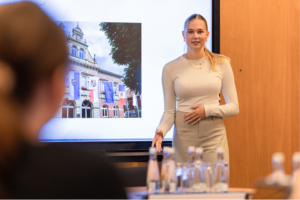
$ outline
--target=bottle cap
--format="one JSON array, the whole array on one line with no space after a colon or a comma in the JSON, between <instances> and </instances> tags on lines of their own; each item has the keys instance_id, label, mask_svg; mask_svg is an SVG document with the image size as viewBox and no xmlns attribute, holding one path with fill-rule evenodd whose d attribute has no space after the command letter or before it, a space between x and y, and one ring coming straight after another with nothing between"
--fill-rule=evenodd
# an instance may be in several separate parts
<instances>
[{"instance_id":1,"label":"bottle cap","mask_svg":"<svg viewBox=\"0 0 300 200\"><path fill-rule=\"evenodd\" d=\"M277 153L274 153L272 157L272 161L274 164L279 163L283 163L285 158L283 153L279 152L275 152Z\"/></svg>"},{"instance_id":2,"label":"bottle cap","mask_svg":"<svg viewBox=\"0 0 300 200\"><path fill-rule=\"evenodd\" d=\"M170 154L174 154L175 153L175 149L173 148L169 148L168 151Z\"/></svg>"},{"instance_id":3,"label":"bottle cap","mask_svg":"<svg viewBox=\"0 0 300 200\"><path fill-rule=\"evenodd\" d=\"M188 148L188 152L195 152L195 146L189 146Z\"/></svg>"},{"instance_id":4,"label":"bottle cap","mask_svg":"<svg viewBox=\"0 0 300 200\"><path fill-rule=\"evenodd\" d=\"M198 154L203 154L203 148L201 147L197 147L195 151L197 155Z\"/></svg>"},{"instance_id":5,"label":"bottle cap","mask_svg":"<svg viewBox=\"0 0 300 200\"><path fill-rule=\"evenodd\" d=\"M293 163L296 163L294 164L299 163L300 163L300 152L295 152L292 157Z\"/></svg>"},{"instance_id":6,"label":"bottle cap","mask_svg":"<svg viewBox=\"0 0 300 200\"><path fill-rule=\"evenodd\" d=\"M149 153L156 153L156 148L154 147L150 147L149 149Z\"/></svg>"},{"instance_id":7,"label":"bottle cap","mask_svg":"<svg viewBox=\"0 0 300 200\"><path fill-rule=\"evenodd\" d=\"M216 151L217 154L223 154L224 152L222 147L218 147Z\"/></svg>"},{"instance_id":8,"label":"bottle cap","mask_svg":"<svg viewBox=\"0 0 300 200\"><path fill-rule=\"evenodd\" d=\"M167 152L170 148L171 147L165 146L163 148L163 152Z\"/></svg>"}]
</instances>

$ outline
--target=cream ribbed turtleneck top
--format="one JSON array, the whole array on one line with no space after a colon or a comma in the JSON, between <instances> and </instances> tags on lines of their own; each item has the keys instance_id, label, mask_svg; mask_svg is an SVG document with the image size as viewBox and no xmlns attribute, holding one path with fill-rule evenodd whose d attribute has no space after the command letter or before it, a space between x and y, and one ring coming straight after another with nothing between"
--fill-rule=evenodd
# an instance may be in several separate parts
<instances>
[{"instance_id":1,"label":"cream ribbed turtleneck top","mask_svg":"<svg viewBox=\"0 0 300 200\"><path fill-rule=\"evenodd\" d=\"M193 111L192 106L200 105L204 105L206 117L212 116L223 117L231 117L237 115L239 111L239 107L233 72L228 57L223 65L217 61L216 66L217 72L213 71L208 57L197 60L188 60L182 56L180 57L166 64L163 69L162 81L164 96L164 112L159 125L157 129L162 130L164 137L174 124L175 119L176 101L177 103L177 111L189 112ZM220 105L219 102L220 98L219 97L220 90L221 88L227 105Z\"/></svg>"}]
</instances>

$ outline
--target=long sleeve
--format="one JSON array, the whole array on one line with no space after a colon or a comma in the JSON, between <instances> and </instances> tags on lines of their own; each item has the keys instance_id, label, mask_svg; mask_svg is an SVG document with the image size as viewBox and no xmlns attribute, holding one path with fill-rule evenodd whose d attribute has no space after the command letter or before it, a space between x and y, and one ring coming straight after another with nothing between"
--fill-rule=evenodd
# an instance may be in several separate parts
<instances>
[{"instance_id":1,"label":"long sleeve","mask_svg":"<svg viewBox=\"0 0 300 200\"><path fill-rule=\"evenodd\" d=\"M158 131L160 129L163 133L163 137L165 137L166 133L170 130L174 123L175 119L176 96L174 88L174 81L171 76L170 72L167 65L163 68L162 81L163 90L164 98L164 112L159 125L157 128Z\"/></svg>"},{"instance_id":2,"label":"long sleeve","mask_svg":"<svg viewBox=\"0 0 300 200\"><path fill-rule=\"evenodd\" d=\"M224 117L222 118L236 116L239 112L239 107L237 93L235 85L233 72L230 64L228 60L226 60L226 64L224 65L222 71L223 69L222 87L221 87L223 95L225 99L226 105L204 105L206 116L207 117L211 116Z\"/></svg>"}]
</instances>

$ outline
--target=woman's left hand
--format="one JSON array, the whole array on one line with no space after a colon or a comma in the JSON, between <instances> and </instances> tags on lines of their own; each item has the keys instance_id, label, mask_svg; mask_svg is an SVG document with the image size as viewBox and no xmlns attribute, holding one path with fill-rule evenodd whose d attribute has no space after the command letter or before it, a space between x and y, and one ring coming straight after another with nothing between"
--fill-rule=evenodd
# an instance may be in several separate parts
<instances>
[{"instance_id":1,"label":"woman's left hand","mask_svg":"<svg viewBox=\"0 0 300 200\"><path fill-rule=\"evenodd\" d=\"M193 122L192 124L194 125L204 118L206 117L205 112L204 105L199 105L195 106L192 106L191 109L195 109L194 111L190 112L191 113L185 115L185 119L184 121L188 123L188 124L192 122Z\"/></svg>"}]
</instances>

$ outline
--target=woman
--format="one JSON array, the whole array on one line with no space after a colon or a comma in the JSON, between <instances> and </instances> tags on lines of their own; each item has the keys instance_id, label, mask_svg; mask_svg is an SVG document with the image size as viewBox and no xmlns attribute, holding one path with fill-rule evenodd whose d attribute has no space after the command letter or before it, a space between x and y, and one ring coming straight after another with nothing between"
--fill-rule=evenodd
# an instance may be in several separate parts
<instances>
[{"instance_id":1,"label":"woman","mask_svg":"<svg viewBox=\"0 0 300 200\"><path fill-rule=\"evenodd\" d=\"M157 151L161 152L161 145L163 138L169 130L174 124L173 147L175 147L175 157L178 162L186 162L188 154L188 146L203 147L204 151L203 156L204 162L211 163L212 167L216 159L216 148L220 146L224 148L224 157L225 161L229 162L229 151L225 128L222 117L232 117L237 115L239 111L238 102L233 73L227 57L212 53L204 46L209 36L207 23L204 17L198 14L194 14L185 21L183 34L183 39L187 45L187 53L172 61L165 65L162 77L165 107L164 113L153 140L152 145L156 144ZM222 89L224 97L226 101L226 105L219 105L219 97L220 89ZM177 111L175 115L175 108L177 100Z\"/></svg>"},{"instance_id":2,"label":"woman","mask_svg":"<svg viewBox=\"0 0 300 200\"><path fill-rule=\"evenodd\" d=\"M42 144L38 143L38 133L41 127L55 114L59 107L64 93L64 73L67 73L68 53L63 32L58 27L37 5L27 2L18 3L0 6L0 117L0 198L94 198L101 199L111 198L124 199L126 195L114 168L104 157L93 156L86 153L61 147Z\"/></svg>"}]
</instances>

